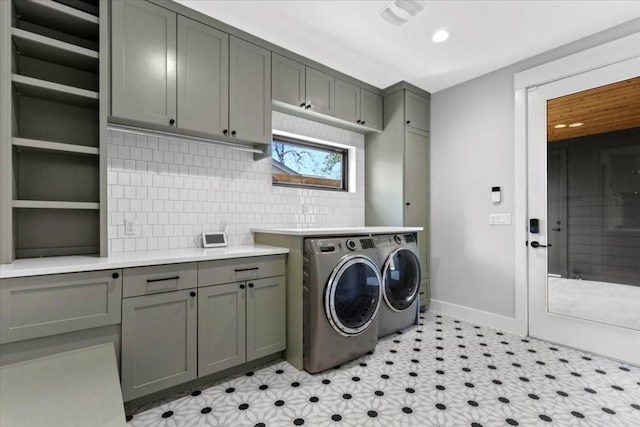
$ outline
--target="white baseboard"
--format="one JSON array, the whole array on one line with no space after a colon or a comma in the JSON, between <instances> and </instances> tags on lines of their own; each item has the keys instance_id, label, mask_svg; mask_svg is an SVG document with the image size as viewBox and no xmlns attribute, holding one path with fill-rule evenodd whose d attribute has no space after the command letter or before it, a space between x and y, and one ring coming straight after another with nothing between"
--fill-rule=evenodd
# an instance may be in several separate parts
<instances>
[{"instance_id":1,"label":"white baseboard","mask_svg":"<svg viewBox=\"0 0 640 427\"><path fill-rule=\"evenodd\" d=\"M516 334L520 336L527 336L526 322L523 322L519 319L500 315L467 307L449 303L433 299L431 299L429 309L440 313L446 315L470 322L491 327L499 330Z\"/></svg>"}]
</instances>

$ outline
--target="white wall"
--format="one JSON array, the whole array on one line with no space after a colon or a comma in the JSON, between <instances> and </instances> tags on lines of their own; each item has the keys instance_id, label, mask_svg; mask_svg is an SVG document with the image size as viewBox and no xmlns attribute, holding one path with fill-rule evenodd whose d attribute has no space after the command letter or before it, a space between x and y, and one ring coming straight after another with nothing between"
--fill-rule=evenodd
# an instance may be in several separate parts
<instances>
[{"instance_id":1,"label":"white wall","mask_svg":"<svg viewBox=\"0 0 640 427\"><path fill-rule=\"evenodd\" d=\"M526 223L507 226L488 226L488 213L514 213L514 99L513 78L515 73L640 31L640 18L622 25L434 94L431 99L431 231L431 287L434 308L465 318L512 330L508 319L515 317L514 227L526 227ZM491 204L490 191L492 186L502 186L503 202L498 205Z\"/></svg>"},{"instance_id":2,"label":"white wall","mask_svg":"<svg viewBox=\"0 0 640 427\"><path fill-rule=\"evenodd\" d=\"M252 153L242 152L205 143L188 142L108 131L108 222L109 252L197 247L200 243L198 238L203 231L220 231L225 224L230 245L253 243L253 237L249 229L256 227L319 227L364 226L364 135L273 111L273 128L284 131L356 147L356 192L350 192L274 187L271 183L271 159L254 161ZM124 218L136 220L136 236L128 236L124 234ZM309 205L309 214L303 214L303 205Z\"/></svg>"}]
</instances>

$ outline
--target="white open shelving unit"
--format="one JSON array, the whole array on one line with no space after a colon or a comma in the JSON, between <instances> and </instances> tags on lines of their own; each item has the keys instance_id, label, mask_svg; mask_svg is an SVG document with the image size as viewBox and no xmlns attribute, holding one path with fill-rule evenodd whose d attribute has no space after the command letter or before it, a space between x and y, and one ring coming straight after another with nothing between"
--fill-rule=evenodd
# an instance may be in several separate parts
<instances>
[{"instance_id":1,"label":"white open shelving unit","mask_svg":"<svg viewBox=\"0 0 640 427\"><path fill-rule=\"evenodd\" d=\"M11 145L11 203L3 208L3 214L9 213L13 236L10 256L3 250L1 262L10 262L14 259L47 256L89 254L107 254L102 219L106 213L104 184L104 132L101 93L105 86L101 60L106 53L104 32L101 28L100 12L107 10L105 0L10 0L10 31L10 46L6 46L10 56L11 130L10 140L1 143Z\"/></svg>"}]
</instances>

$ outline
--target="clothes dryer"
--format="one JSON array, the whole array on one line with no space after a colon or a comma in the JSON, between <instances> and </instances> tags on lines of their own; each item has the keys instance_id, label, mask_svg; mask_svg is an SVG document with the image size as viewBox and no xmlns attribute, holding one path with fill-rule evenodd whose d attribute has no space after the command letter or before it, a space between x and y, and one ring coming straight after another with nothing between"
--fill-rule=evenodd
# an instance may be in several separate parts
<instances>
[{"instance_id":1,"label":"clothes dryer","mask_svg":"<svg viewBox=\"0 0 640 427\"><path fill-rule=\"evenodd\" d=\"M339 238L305 239L303 269L303 368L309 372L313 373L325 370L346 362L375 349L378 337L378 315L381 305L382 293L379 255L373 238L366 236Z\"/></svg>"},{"instance_id":2,"label":"clothes dryer","mask_svg":"<svg viewBox=\"0 0 640 427\"><path fill-rule=\"evenodd\" d=\"M374 240L382 261L382 284L383 302L381 306L379 317L379 338L406 328L417 323L419 308L419 295L421 272L418 249L414 234L399 234L395 235L377 235Z\"/></svg>"}]
</instances>

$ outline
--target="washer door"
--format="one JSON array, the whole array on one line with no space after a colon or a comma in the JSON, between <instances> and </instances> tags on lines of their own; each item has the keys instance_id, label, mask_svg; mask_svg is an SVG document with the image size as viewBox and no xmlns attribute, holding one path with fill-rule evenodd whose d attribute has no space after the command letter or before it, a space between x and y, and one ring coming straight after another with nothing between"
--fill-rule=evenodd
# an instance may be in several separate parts
<instances>
[{"instance_id":1,"label":"washer door","mask_svg":"<svg viewBox=\"0 0 640 427\"><path fill-rule=\"evenodd\" d=\"M419 259L413 251L403 248L399 248L390 254L386 261L383 271L383 292L384 298L388 306L394 311L399 312L404 310L411 306L418 296L420 285L421 275L421 271Z\"/></svg>"},{"instance_id":2,"label":"washer door","mask_svg":"<svg viewBox=\"0 0 640 427\"><path fill-rule=\"evenodd\" d=\"M325 311L328 319L333 328L343 336L351 336L358 335L366 330L374 320L379 310L382 297L381 277L377 267L368 257L355 255L343 258L334 269L329 279L324 293Z\"/></svg>"}]
</instances>

